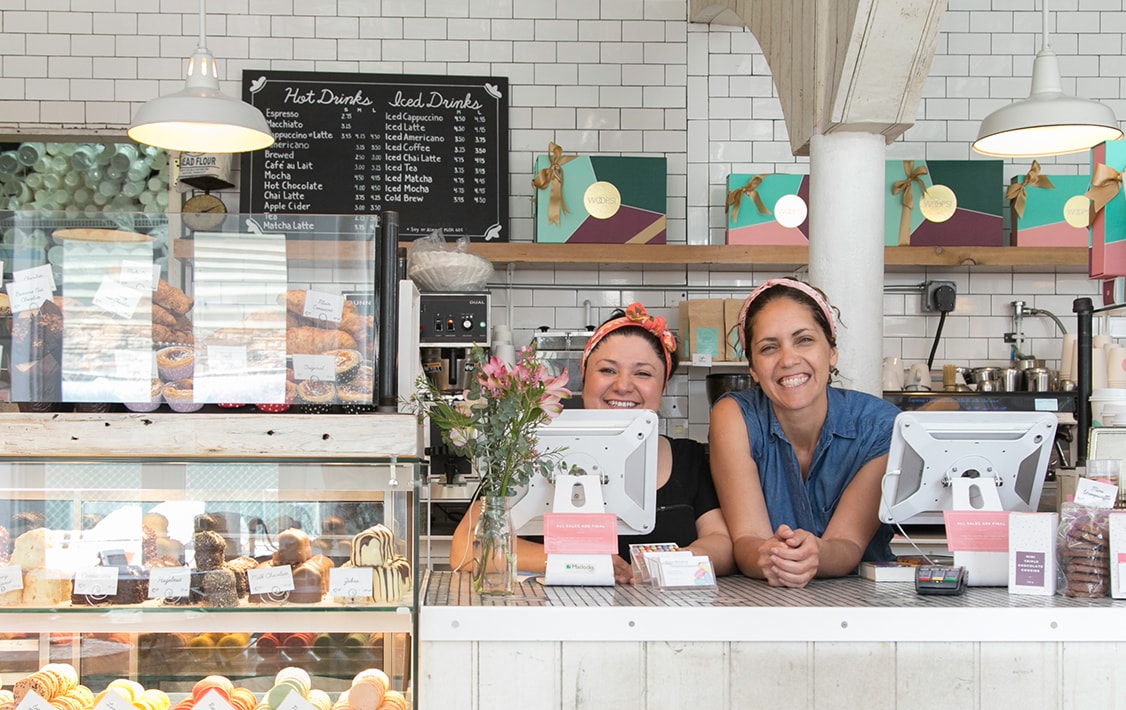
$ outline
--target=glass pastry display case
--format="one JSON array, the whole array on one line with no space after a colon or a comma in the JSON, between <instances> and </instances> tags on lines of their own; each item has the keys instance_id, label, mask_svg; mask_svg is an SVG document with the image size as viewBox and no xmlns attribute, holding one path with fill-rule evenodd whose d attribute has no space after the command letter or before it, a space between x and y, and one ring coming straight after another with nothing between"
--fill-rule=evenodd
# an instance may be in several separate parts
<instances>
[{"instance_id":1,"label":"glass pastry display case","mask_svg":"<svg viewBox=\"0 0 1126 710\"><path fill-rule=\"evenodd\" d=\"M49 664L73 665L80 683L96 694L122 678L176 698L188 694L207 676L222 676L264 700L284 669L301 669L311 685L335 701L357 675L375 667L386 675L388 687L411 699L413 694L417 596L419 425L412 415L327 416L295 414L225 416L224 414L130 413L0 413L0 685L8 687Z\"/></svg>"}]
</instances>

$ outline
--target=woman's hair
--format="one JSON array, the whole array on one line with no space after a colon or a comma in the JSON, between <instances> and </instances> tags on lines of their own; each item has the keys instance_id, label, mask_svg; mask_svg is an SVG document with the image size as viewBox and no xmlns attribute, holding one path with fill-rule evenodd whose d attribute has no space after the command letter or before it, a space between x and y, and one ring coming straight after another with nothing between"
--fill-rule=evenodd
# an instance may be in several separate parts
<instances>
[{"instance_id":1,"label":"woman's hair","mask_svg":"<svg viewBox=\"0 0 1126 710\"><path fill-rule=\"evenodd\" d=\"M746 356L749 364L753 365L752 338L752 323L755 317L769 303L783 298L787 298L807 308L816 324L820 327L831 348L837 348L836 328L831 319L833 313L839 322L841 313L835 306L831 306L825 294L819 289L796 279L781 278L771 280L752 291L744 305L741 320L741 338L744 344ZM835 368L831 368L831 374L839 376L839 372Z\"/></svg>"},{"instance_id":2,"label":"woman's hair","mask_svg":"<svg viewBox=\"0 0 1126 710\"><path fill-rule=\"evenodd\" d=\"M586 359L597 349L606 338L621 334L638 335L644 338L650 345L660 362L666 365L665 380L666 384L680 364L674 338L671 342L673 347L669 348L671 333L664 327L664 320L660 319L660 329L665 335L664 339L658 336L649 325L638 321L621 309L616 309L599 327L592 336L583 358L584 372ZM611 329L606 329L611 323L617 326Z\"/></svg>"}]
</instances>

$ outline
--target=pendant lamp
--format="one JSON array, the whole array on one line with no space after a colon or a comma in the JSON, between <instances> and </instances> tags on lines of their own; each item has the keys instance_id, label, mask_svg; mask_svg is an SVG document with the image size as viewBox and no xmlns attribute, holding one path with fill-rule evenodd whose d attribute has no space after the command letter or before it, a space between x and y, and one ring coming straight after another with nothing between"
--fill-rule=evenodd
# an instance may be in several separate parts
<instances>
[{"instance_id":1,"label":"pendant lamp","mask_svg":"<svg viewBox=\"0 0 1126 710\"><path fill-rule=\"evenodd\" d=\"M158 97L147 102L137 111L127 132L128 136L137 142L173 151L208 153L235 153L263 149L273 144L274 137L261 111L246 102L223 94L220 90L216 60L205 44L205 0L200 0L199 43L189 62L185 89L178 92Z\"/></svg>"},{"instance_id":2,"label":"pendant lamp","mask_svg":"<svg viewBox=\"0 0 1126 710\"><path fill-rule=\"evenodd\" d=\"M1051 49L1048 34L1048 17L1047 0L1043 0L1043 36L1041 48L1034 61L1030 97L996 110L983 120L977 138L972 146L977 153L997 157L1032 158L1085 151L1102 142L1122 138L1123 134L1112 110L1101 103L1063 94L1057 57Z\"/></svg>"}]
</instances>

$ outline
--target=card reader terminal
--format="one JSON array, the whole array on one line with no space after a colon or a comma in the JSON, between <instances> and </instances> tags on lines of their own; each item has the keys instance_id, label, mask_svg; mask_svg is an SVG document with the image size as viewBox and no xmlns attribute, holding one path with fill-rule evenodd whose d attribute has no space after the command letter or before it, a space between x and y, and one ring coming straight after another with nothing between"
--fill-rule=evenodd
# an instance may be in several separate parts
<instances>
[{"instance_id":1,"label":"card reader terminal","mask_svg":"<svg viewBox=\"0 0 1126 710\"><path fill-rule=\"evenodd\" d=\"M956 595L961 594L965 591L966 577L965 568L961 566L931 566L920 566L916 569L915 584L916 592L921 595Z\"/></svg>"}]
</instances>

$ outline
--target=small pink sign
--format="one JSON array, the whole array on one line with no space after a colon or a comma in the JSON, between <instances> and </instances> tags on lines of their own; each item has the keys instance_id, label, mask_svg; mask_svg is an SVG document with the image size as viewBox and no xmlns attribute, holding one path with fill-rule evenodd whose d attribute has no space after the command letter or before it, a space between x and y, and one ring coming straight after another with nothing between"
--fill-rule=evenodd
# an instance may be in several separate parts
<instances>
[{"instance_id":1,"label":"small pink sign","mask_svg":"<svg viewBox=\"0 0 1126 710\"><path fill-rule=\"evenodd\" d=\"M547 554L618 554L617 528L617 516L612 513L544 513L544 545Z\"/></svg>"},{"instance_id":2,"label":"small pink sign","mask_svg":"<svg viewBox=\"0 0 1126 710\"><path fill-rule=\"evenodd\" d=\"M1009 512L1000 511L946 510L944 516L948 550L955 552L1007 552L1009 537Z\"/></svg>"}]
</instances>

